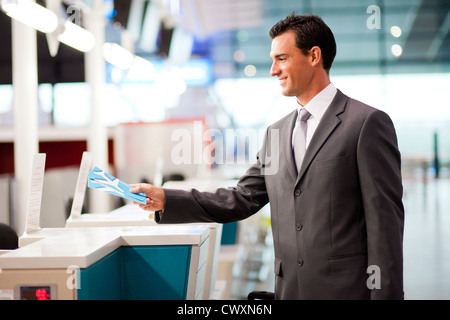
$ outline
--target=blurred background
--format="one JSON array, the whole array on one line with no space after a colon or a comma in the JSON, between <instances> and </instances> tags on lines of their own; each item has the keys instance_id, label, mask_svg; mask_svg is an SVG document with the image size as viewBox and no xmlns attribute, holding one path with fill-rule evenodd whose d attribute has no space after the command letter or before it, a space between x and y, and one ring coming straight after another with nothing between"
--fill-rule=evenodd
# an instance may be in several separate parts
<instances>
[{"instance_id":1,"label":"blurred background","mask_svg":"<svg viewBox=\"0 0 450 320\"><path fill-rule=\"evenodd\" d=\"M276 79L269 76L271 64L269 31L272 26L291 12L318 14L332 28L337 44L337 55L330 73L331 80L342 92L388 113L394 121L401 151L406 215L404 248L405 252L405 298L410 299L450 299L450 2L446 0L107 0L35 1L57 14L59 27L49 32L35 31L35 39L15 25L8 9L19 2L3 0L0 19L0 222L11 225L20 234L23 230L25 209L22 204L28 186L20 177L25 176L30 162L21 163L36 152L47 153L46 171L41 218L41 227L61 227L67 219L83 150L93 152L97 162L121 179L130 183L145 181L185 188L196 187L209 191L236 180L254 160L265 128L294 109L295 99L283 97ZM231 233L222 243L233 248L226 258L230 265L228 293L231 298L242 299L250 291L257 289L273 291L273 254L268 207L248 220L229 226ZM110 211L124 204L111 197L102 202L97 195L88 194L85 203L85 212ZM69 21L91 33L64 40L62 35L71 28L60 21ZM176 161L173 150L186 140L193 157L177 154L188 161ZM204 148L215 140L214 152L205 155ZM173 133L183 129L183 140ZM195 151L201 160L195 161ZM28 23L36 15L26 18Z\"/></svg>"}]
</instances>

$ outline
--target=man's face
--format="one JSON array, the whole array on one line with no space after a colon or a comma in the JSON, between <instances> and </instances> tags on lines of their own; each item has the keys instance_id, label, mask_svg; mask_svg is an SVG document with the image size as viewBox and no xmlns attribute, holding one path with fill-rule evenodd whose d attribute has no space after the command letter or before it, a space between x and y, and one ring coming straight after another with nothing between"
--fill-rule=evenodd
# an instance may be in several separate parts
<instances>
[{"instance_id":1,"label":"man's face","mask_svg":"<svg viewBox=\"0 0 450 320\"><path fill-rule=\"evenodd\" d=\"M310 55L304 55L300 49L295 46L295 35L293 31L288 31L272 39L270 57L272 58L273 62L270 72L270 76L277 76L280 81L280 84L282 88L282 94L286 96L294 96L298 97L303 93L307 91L312 81L313 76Z\"/></svg>"}]
</instances>

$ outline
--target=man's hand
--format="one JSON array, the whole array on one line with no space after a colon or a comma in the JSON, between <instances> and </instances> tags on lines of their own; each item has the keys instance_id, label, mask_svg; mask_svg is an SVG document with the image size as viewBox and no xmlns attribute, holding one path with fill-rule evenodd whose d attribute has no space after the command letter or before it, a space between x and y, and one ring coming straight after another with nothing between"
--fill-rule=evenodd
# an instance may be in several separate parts
<instances>
[{"instance_id":1,"label":"man's hand","mask_svg":"<svg viewBox=\"0 0 450 320\"><path fill-rule=\"evenodd\" d=\"M145 193L147 197L146 204L142 204L135 202L134 203L140 206L142 209L150 211L156 211L163 210L165 206L165 194L163 188L156 187L150 184L140 183L142 184L132 184L131 187L130 192L135 193Z\"/></svg>"}]
</instances>

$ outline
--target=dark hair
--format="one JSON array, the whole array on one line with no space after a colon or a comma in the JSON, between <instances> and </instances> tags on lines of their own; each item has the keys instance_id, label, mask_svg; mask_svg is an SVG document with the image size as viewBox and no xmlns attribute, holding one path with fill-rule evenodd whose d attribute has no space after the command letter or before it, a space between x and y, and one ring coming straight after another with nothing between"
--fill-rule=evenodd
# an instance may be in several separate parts
<instances>
[{"instance_id":1,"label":"dark hair","mask_svg":"<svg viewBox=\"0 0 450 320\"><path fill-rule=\"evenodd\" d=\"M293 31L296 35L296 46L306 55L312 47L317 46L321 49L323 60L323 68L329 72L336 54L336 44L334 36L331 30L319 16L310 14L302 15L292 13L285 18L281 20L272 27L269 33L270 38L272 39L288 31Z\"/></svg>"}]
</instances>

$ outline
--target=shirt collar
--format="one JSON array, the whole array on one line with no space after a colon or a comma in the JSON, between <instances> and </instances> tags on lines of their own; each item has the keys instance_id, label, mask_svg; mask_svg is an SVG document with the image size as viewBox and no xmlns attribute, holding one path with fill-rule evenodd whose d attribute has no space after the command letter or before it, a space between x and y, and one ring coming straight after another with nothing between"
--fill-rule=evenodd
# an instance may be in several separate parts
<instances>
[{"instance_id":1,"label":"shirt collar","mask_svg":"<svg viewBox=\"0 0 450 320\"><path fill-rule=\"evenodd\" d=\"M311 115L315 119L320 120L337 93L337 88L331 83L326 87L309 101L304 107ZM301 106L300 106L297 111L300 112Z\"/></svg>"}]
</instances>

